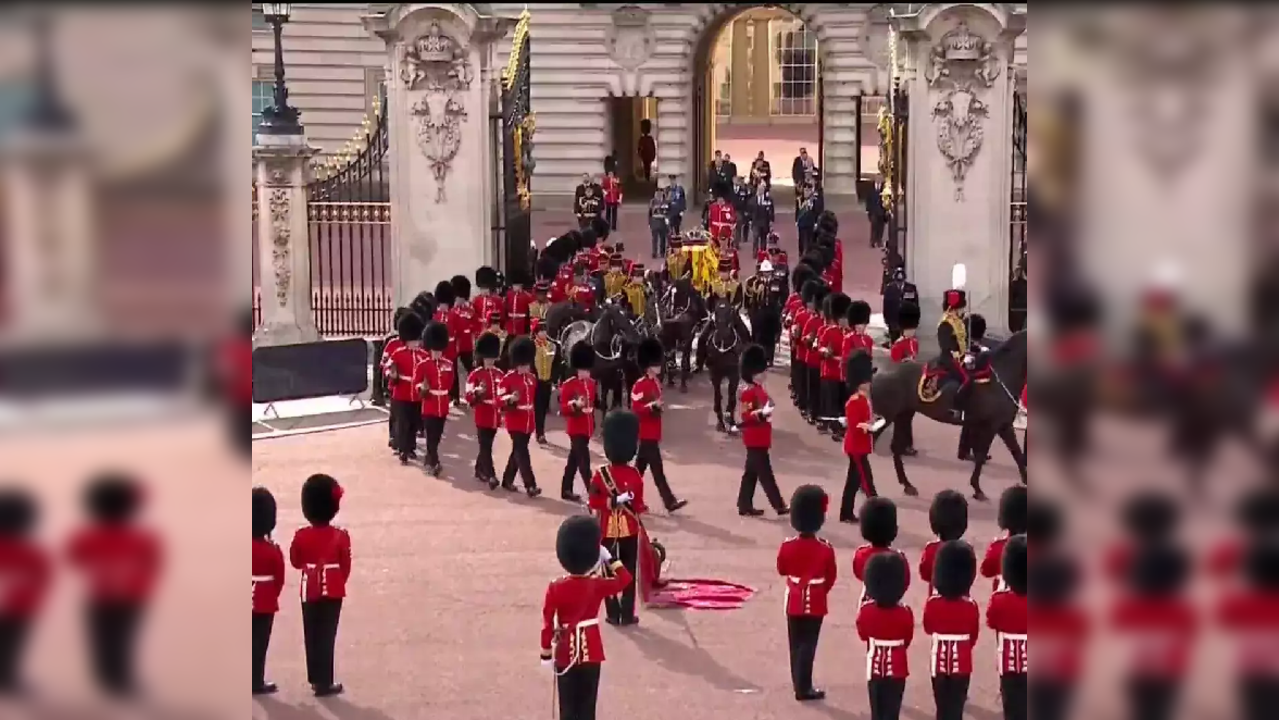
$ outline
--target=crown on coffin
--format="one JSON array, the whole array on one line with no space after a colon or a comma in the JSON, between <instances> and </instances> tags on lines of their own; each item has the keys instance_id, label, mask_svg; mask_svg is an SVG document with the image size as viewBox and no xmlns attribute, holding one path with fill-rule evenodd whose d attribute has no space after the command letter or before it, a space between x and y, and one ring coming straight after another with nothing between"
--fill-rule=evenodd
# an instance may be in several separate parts
<instances>
[{"instance_id":1,"label":"crown on coffin","mask_svg":"<svg viewBox=\"0 0 1279 720\"><path fill-rule=\"evenodd\" d=\"M450 62L453 58L453 47L451 38L443 34L441 27L438 23L433 23L430 27L427 35L419 41L418 50L418 55L421 60L427 62Z\"/></svg>"},{"instance_id":2,"label":"crown on coffin","mask_svg":"<svg viewBox=\"0 0 1279 720\"><path fill-rule=\"evenodd\" d=\"M965 23L961 23L943 38L943 50L946 60L980 60L983 44L983 39L971 31Z\"/></svg>"}]
</instances>

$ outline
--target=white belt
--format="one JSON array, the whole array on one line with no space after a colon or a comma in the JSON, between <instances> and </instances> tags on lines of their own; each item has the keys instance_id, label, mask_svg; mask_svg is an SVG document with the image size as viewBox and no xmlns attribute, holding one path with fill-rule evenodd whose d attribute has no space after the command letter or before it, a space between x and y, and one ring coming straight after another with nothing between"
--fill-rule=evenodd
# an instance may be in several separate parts
<instances>
[{"instance_id":1,"label":"white belt","mask_svg":"<svg viewBox=\"0 0 1279 720\"><path fill-rule=\"evenodd\" d=\"M941 634L933 634L932 638L937 641L967 641L971 639L969 635Z\"/></svg>"},{"instance_id":2,"label":"white belt","mask_svg":"<svg viewBox=\"0 0 1279 720\"><path fill-rule=\"evenodd\" d=\"M582 621L576 624L575 629L581 629L599 625L599 618L597 617L591 619ZM566 625L560 626L565 629L570 629L570 626Z\"/></svg>"},{"instance_id":3,"label":"white belt","mask_svg":"<svg viewBox=\"0 0 1279 720\"><path fill-rule=\"evenodd\" d=\"M902 647L905 645L905 641L901 640L882 640L872 639L868 641L871 648L883 648Z\"/></svg>"},{"instance_id":4,"label":"white belt","mask_svg":"<svg viewBox=\"0 0 1279 720\"><path fill-rule=\"evenodd\" d=\"M253 583L264 582L270 582L276 579L272 576L268 575L254 575L251 580Z\"/></svg>"},{"instance_id":5,"label":"white belt","mask_svg":"<svg viewBox=\"0 0 1279 720\"><path fill-rule=\"evenodd\" d=\"M530 411L533 409L533 405L519 405L516 409L523 411Z\"/></svg>"},{"instance_id":6,"label":"white belt","mask_svg":"<svg viewBox=\"0 0 1279 720\"><path fill-rule=\"evenodd\" d=\"M997 637L1001 640L1024 641L1028 641L1028 634L1021 634L999 633Z\"/></svg>"},{"instance_id":7,"label":"white belt","mask_svg":"<svg viewBox=\"0 0 1279 720\"><path fill-rule=\"evenodd\" d=\"M446 396L450 394L450 391L444 390L430 390L429 394L433 396Z\"/></svg>"},{"instance_id":8,"label":"white belt","mask_svg":"<svg viewBox=\"0 0 1279 720\"><path fill-rule=\"evenodd\" d=\"M304 566L308 569L314 569L318 568L323 569L339 569L340 565L335 563L325 564L309 563Z\"/></svg>"},{"instance_id":9,"label":"white belt","mask_svg":"<svg viewBox=\"0 0 1279 720\"><path fill-rule=\"evenodd\" d=\"M820 585L825 583L825 578L817 578L815 579L811 579L807 581L807 585ZM788 581L799 584L803 583L801 578L793 576L787 576Z\"/></svg>"},{"instance_id":10,"label":"white belt","mask_svg":"<svg viewBox=\"0 0 1279 720\"><path fill-rule=\"evenodd\" d=\"M528 316L524 314L516 314L512 313L509 317L514 318L523 318Z\"/></svg>"}]
</instances>

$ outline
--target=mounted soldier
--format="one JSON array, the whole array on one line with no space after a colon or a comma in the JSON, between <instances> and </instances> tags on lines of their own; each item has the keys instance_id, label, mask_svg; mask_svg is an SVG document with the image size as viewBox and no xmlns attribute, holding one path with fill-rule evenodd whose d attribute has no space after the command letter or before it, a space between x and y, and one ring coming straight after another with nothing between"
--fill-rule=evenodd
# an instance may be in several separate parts
<instances>
[{"instance_id":1,"label":"mounted soldier","mask_svg":"<svg viewBox=\"0 0 1279 720\"><path fill-rule=\"evenodd\" d=\"M952 288L945 292L943 302L943 314L937 327L938 339L941 354L938 360L938 367L945 370L944 381L948 384L958 384L954 405L961 418L964 411L964 405L971 387L971 381L976 370L976 361L970 351L967 297L964 287L966 283L966 266L957 263L952 270Z\"/></svg>"},{"instance_id":2,"label":"mounted soldier","mask_svg":"<svg viewBox=\"0 0 1279 720\"><path fill-rule=\"evenodd\" d=\"M623 295L628 278L624 270L624 260L620 252L613 252L609 259L609 267L603 278L603 294L606 299L615 301Z\"/></svg>"},{"instance_id":3,"label":"mounted soldier","mask_svg":"<svg viewBox=\"0 0 1279 720\"><path fill-rule=\"evenodd\" d=\"M672 235L668 243L668 251L666 255L666 264L664 283L668 287L678 280L691 277L691 269L688 257L684 254L682 237L678 235Z\"/></svg>"},{"instance_id":4,"label":"mounted soldier","mask_svg":"<svg viewBox=\"0 0 1279 720\"><path fill-rule=\"evenodd\" d=\"M627 279L623 291L630 310L636 318L645 319L648 304L647 289L645 282L645 266L641 263L636 263L632 265L630 276Z\"/></svg>"},{"instance_id":5,"label":"mounted soldier","mask_svg":"<svg viewBox=\"0 0 1279 720\"><path fill-rule=\"evenodd\" d=\"M709 309L713 311L714 306L722 302L727 302L740 309L743 303L743 295L741 283L732 277L733 267L730 259L725 258L718 261L718 277L711 281L708 302Z\"/></svg>"}]
</instances>

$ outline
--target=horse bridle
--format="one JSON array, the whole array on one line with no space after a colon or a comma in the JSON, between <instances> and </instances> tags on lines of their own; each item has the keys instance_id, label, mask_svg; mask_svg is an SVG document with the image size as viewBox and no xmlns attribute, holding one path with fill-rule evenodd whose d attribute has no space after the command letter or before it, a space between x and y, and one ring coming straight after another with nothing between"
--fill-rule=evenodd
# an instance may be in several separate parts
<instances>
[{"instance_id":1,"label":"horse bridle","mask_svg":"<svg viewBox=\"0 0 1279 720\"><path fill-rule=\"evenodd\" d=\"M717 340L717 333L712 332L711 337L711 345L715 350L721 354L727 354L737 347L741 341L741 334L736 326L731 327L734 339L733 343L725 347L721 346ZM711 322L712 327L717 328L719 323L713 316Z\"/></svg>"},{"instance_id":2,"label":"horse bridle","mask_svg":"<svg viewBox=\"0 0 1279 720\"><path fill-rule=\"evenodd\" d=\"M597 322L592 325L590 333L591 346L598 357L603 360L610 361L616 360L621 356L624 345L621 336L615 336L610 340L609 351L613 353L612 355L606 355L599 350L596 333L602 322Z\"/></svg>"}]
</instances>

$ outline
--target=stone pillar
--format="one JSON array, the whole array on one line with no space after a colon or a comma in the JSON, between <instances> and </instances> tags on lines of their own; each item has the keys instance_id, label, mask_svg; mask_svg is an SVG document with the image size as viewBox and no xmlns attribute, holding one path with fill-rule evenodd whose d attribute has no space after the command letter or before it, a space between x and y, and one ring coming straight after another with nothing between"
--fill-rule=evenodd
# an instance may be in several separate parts
<instances>
[{"instance_id":1,"label":"stone pillar","mask_svg":"<svg viewBox=\"0 0 1279 720\"><path fill-rule=\"evenodd\" d=\"M950 287L952 265L964 263L967 271L967 292L970 312L984 314L991 334L1007 332L1007 305L1010 280L1009 247L1014 75L1010 70L1014 40L1024 29L1024 15L1012 14L1004 5L930 4L914 15L894 19L905 48L899 48L905 62L903 85L909 93L909 138L906 183L908 273L920 289L923 328L933 328L941 311L942 294ZM981 132L978 142L973 140L977 127Z\"/></svg>"},{"instance_id":2,"label":"stone pillar","mask_svg":"<svg viewBox=\"0 0 1279 720\"><path fill-rule=\"evenodd\" d=\"M259 144L253 148L258 198L258 246L263 319L253 339L255 347L315 342L320 339L313 315L310 279L310 243L306 188L308 163L318 150L308 145L304 135L258 135Z\"/></svg>"},{"instance_id":3,"label":"stone pillar","mask_svg":"<svg viewBox=\"0 0 1279 720\"><path fill-rule=\"evenodd\" d=\"M750 91L751 63L747 45L747 32L751 22L745 18L735 20L731 27L730 52L731 87L730 89L731 105L730 119L751 116L751 95Z\"/></svg>"},{"instance_id":4,"label":"stone pillar","mask_svg":"<svg viewBox=\"0 0 1279 720\"><path fill-rule=\"evenodd\" d=\"M753 19L753 37L751 87L751 115L756 118L768 119L771 115L772 62L770 20L766 18Z\"/></svg>"},{"instance_id":5,"label":"stone pillar","mask_svg":"<svg viewBox=\"0 0 1279 720\"><path fill-rule=\"evenodd\" d=\"M395 305L406 305L419 292L433 288L437 281L459 274L471 276L477 267L491 260L491 197L484 196L485 175L492 172L488 115L490 94L496 90L479 77L494 42L515 24L515 18L482 16L472 4L404 4L394 4L384 11L364 18L365 27L385 41L394 79L388 86L392 263Z\"/></svg>"}]
</instances>

